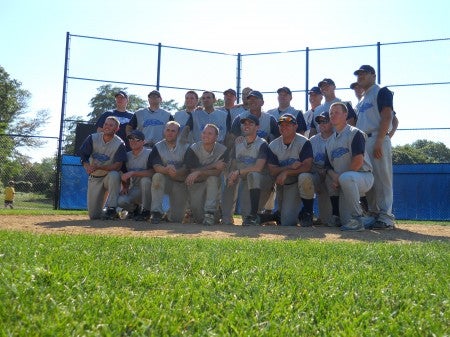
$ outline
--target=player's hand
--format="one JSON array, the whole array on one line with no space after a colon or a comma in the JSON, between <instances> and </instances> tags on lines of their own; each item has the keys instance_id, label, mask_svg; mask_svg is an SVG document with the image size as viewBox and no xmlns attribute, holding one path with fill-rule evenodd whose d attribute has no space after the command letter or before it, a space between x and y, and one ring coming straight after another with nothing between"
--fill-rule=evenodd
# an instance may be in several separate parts
<instances>
[{"instance_id":1,"label":"player's hand","mask_svg":"<svg viewBox=\"0 0 450 337\"><path fill-rule=\"evenodd\" d=\"M279 185L284 185L284 183L287 177L287 172L285 171L281 172L276 178L276 184Z\"/></svg>"},{"instance_id":2,"label":"player's hand","mask_svg":"<svg viewBox=\"0 0 450 337\"><path fill-rule=\"evenodd\" d=\"M215 163L214 168L218 170L222 170L221 171L225 169L226 168L226 164L222 159L220 160L219 160Z\"/></svg>"},{"instance_id":3,"label":"player's hand","mask_svg":"<svg viewBox=\"0 0 450 337\"><path fill-rule=\"evenodd\" d=\"M132 172L127 172L123 174L122 173L121 179L123 182L127 182L132 176Z\"/></svg>"},{"instance_id":4,"label":"player's hand","mask_svg":"<svg viewBox=\"0 0 450 337\"><path fill-rule=\"evenodd\" d=\"M296 161L290 165L290 168L294 170L296 170L300 168L302 165L303 167L303 163L299 161Z\"/></svg>"},{"instance_id":5,"label":"player's hand","mask_svg":"<svg viewBox=\"0 0 450 337\"><path fill-rule=\"evenodd\" d=\"M193 185L200 174L199 170L194 172L190 173L187 177L185 181L185 182L187 186L191 186Z\"/></svg>"},{"instance_id":6,"label":"player's hand","mask_svg":"<svg viewBox=\"0 0 450 337\"><path fill-rule=\"evenodd\" d=\"M377 140L375 143L373 152L374 158L378 159L382 158L383 154L382 149L382 140L381 142Z\"/></svg>"}]
</instances>

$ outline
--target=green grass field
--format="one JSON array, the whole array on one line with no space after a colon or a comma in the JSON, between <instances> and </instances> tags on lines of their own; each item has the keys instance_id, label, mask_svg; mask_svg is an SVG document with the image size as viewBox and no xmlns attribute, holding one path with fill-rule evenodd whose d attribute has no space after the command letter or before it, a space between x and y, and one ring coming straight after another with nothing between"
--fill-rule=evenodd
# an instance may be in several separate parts
<instances>
[{"instance_id":1,"label":"green grass field","mask_svg":"<svg viewBox=\"0 0 450 337\"><path fill-rule=\"evenodd\" d=\"M449 336L449 306L450 252L448 242L405 244L371 243L327 243L298 240L292 241L126 238L98 236L40 235L18 232L0 231L0 261L1 267L0 304L0 336L293 336Z\"/></svg>"}]
</instances>

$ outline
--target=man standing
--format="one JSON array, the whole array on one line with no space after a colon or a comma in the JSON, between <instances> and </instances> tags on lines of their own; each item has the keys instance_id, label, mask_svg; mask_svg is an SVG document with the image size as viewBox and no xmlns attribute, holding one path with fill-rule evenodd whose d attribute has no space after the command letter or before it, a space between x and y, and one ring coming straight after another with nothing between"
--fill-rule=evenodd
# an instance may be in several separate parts
<instances>
[{"instance_id":1,"label":"man standing","mask_svg":"<svg viewBox=\"0 0 450 337\"><path fill-rule=\"evenodd\" d=\"M157 142L163 139L163 130L165 125L169 120L173 120L173 116L165 110L160 108L160 105L162 101L161 95L158 90L153 90L148 95L149 107L136 111L129 123L127 127L127 133L129 134L132 130L137 129L145 134L145 146L151 148Z\"/></svg>"},{"instance_id":2,"label":"man standing","mask_svg":"<svg viewBox=\"0 0 450 337\"><path fill-rule=\"evenodd\" d=\"M259 126L259 119L252 114L248 114L240 119L244 141L236 142L232 157L231 169L227 179L227 187L233 192L230 194L236 194L238 185L242 184L240 203L243 220L243 225L260 225L260 220L257 212L263 209L270 196L273 186L273 182L268 172L266 164L268 153L268 146L265 140L257 136L257 130ZM224 208L225 213L228 211Z\"/></svg>"},{"instance_id":3,"label":"man standing","mask_svg":"<svg viewBox=\"0 0 450 337\"><path fill-rule=\"evenodd\" d=\"M321 91L319 87L313 87L308 91L309 100L311 107L309 110L305 112L304 117L307 128L307 132L306 130L305 135L307 138L310 138L310 134L309 136L312 121L314 117L314 113L316 108L320 106L322 101L323 96Z\"/></svg>"},{"instance_id":4,"label":"man standing","mask_svg":"<svg viewBox=\"0 0 450 337\"><path fill-rule=\"evenodd\" d=\"M364 96L358 108L358 116L357 127L366 133L367 137L366 151L368 152L373 168L374 182L373 187L367 194L369 205L369 211L374 213L377 220L373 228L380 229L394 229L394 215L392 214L393 192L392 151L390 138L388 134L391 125L393 113L393 94L387 87L381 88L375 83L376 75L374 68L369 65L363 65L353 73L357 76L357 81L364 91Z\"/></svg>"},{"instance_id":5,"label":"man standing","mask_svg":"<svg viewBox=\"0 0 450 337\"><path fill-rule=\"evenodd\" d=\"M225 140L225 137L230 128L230 124L228 114L226 111L215 109L214 104L216 101L215 94L210 91L204 91L201 97L203 108L202 110L197 110L193 111L186 125L188 125L192 131L193 139L194 142L199 142L202 138L202 136L205 125L210 124L214 124L219 130L218 138L217 141L223 144Z\"/></svg>"},{"instance_id":6,"label":"man standing","mask_svg":"<svg viewBox=\"0 0 450 337\"><path fill-rule=\"evenodd\" d=\"M152 216L152 223L159 223L163 215L163 198L165 194L169 194L169 199L170 209L168 213L168 220L174 222L181 222L183 218L186 206L187 198L187 190L185 182L187 173L183 161L186 152L190 145L186 143L179 143L177 140L180 130L180 124L174 121L169 121L166 125L164 131L164 139L156 144L152 150L151 159L155 173L152 180L151 192L152 196L152 204L151 208Z\"/></svg>"},{"instance_id":7,"label":"man standing","mask_svg":"<svg viewBox=\"0 0 450 337\"><path fill-rule=\"evenodd\" d=\"M330 199L325 181L326 175L325 165L326 151L326 144L333 133L333 127L330 122L329 113L325 112L316 117L316 121L319 125L320 132L312 137L310 140L313 152L313 160L312 171L315 191L318 203L318 218L319 222L333 226L340 226L339 218L332 217L331 206Z\"/></svg>"},{"instance_id":8,"label":"man standing","mask_svg":"<svg viewBox=\"0 0 450 337\"><path fill-rule=\"evenodd\" d=\"M358 129L347 124L347 106L342 102L336 102L331 105L330 110L330 119L335 131L327 143L326 148L327 156L325 165L330 188L329 193L336 198L330 200L334 203L332 211L335 211L337 201L341 221L346 225L341 226L341 230L356 231L360 231L371 227L376 219L363 216L363 211L360 204L360 195L367 192L373 184L374 178L371 172L372 168L365 147L365 138L363 133Z\"/></svg>"},{"instance_id":9,"label":"man standing","mask_svg":"<svg viewBox=\"0 0 450 337\"><path fill-rule=\"evenodd\" d=\"M305 120L302 111L294 109L290 104L292 100L292 94L291 90L287 87L282 87L277 90L279 106L277 108L269 110L268 113L274 116L275 120L278 120L282 115L286 114L290 114L296 117L298 125L296 132L303 136L307 128Z\"/></svg>"},{"instance_id":10,"label":"man standing","mask_svg":"<svg viewBox=\"0 0 450 337\"><path fill-rule=\"evenodd\" d=\"M228 154L224 145L217 142L219 131L218 127L213 124L206 124L202 133L202 140L190 146L185 155L185 162L186 168L190 171L185 181L188 189L190 205L194 219L197 223L202 223L209 226L215 224L215 214L218 209L218 197L220 189L221 173L225 168Z\"/></svg>"},{"instance_id":11,"label":"man standing","mask_svg":"<svg viewBox=\"0 0 450 337\"><path fill-rule=\"evenodd\" d=\"M128 142L126 136L126 128L128 124L133 116L133 114L127 110L128 98L127 93L121 90L115 94L116 109L107 111L102 114L96 122L97 132L102 132L104 123L107 117L112 116L116 117L120 121L120 126L119 130L117 134L124 142L126 144L127 150L130 150Z\"/></svg>"},{"instance_id":12,"label":"man standing","mask_svg":"<svg viewBox=\"0 0 450 337\"><path fill-rule=\"evenodd\" d=\"M325 102L315 109L310 130L310 137L317 134L318 126L314 119L323 112L327 112L332 104L336 102L340 102L342 100L336 97L335 93L336 87L335 83L331 78L326 78L318 83L318 87L319 87L322 93L325 98ZM355 126L357 117L354 110L349 102L345 102L348 112L347 121L350 125Z\"/></svg>"},{"instance_id":13,"label":"man standing","mask_svg":"<svg viewBox=\"0 0 450 337\"><path fill-rule=\"evenodd\" d=\"M115 134L119 129L120 123L116 117L110 116L105 119L102 132L89 135L81 146L80 151L81 162L86 171L89 176L87 197L88 211L90 219L97 219L101 218L106 220L119 218L116 210L118 197L120 190L121 180L119 171L122 167L123 163L127 161L127 155L125 145L121 139ZM106 211L102 214L103 204L106 192L110 193L107 202Z\"/></svg>"},{"instance_id":14,"label":"man standing","mask_svg":"<svg viewBox=\"0 0 450 337\"><path fill-rule=\"evenodd\" d=\"M121 177L122 183L122 190L118 199L118 205L130 213L133 220L140 221L146 221L150 218L151 196L151 177L153 173L149 159L151 150L144 147L145 136L140 130L133 130L127 137L129 141L131 149L127 154L126 171Z\"/></svg>"},{"instance_id":15,"label":"man standing","mask_svg":"<svg viewBox=\"0 0 450 337\"><path fill-rule=\"evenodd\" d=\"M305 227L312 226L312 222L314 190L313 181L311 171L313 159L313 154L310 141L303 136L296 133L297 127L297 120L292 114L285 114L278 119L281 136L276 139L269 144L269 157L268 161L269 171L272 177L274 177L277 188L278 206L281 213L281 225L295 226L299 220L300 224ZM299 212L299 206L303 204L303 209Z\"/></svg>"}]
</instances>

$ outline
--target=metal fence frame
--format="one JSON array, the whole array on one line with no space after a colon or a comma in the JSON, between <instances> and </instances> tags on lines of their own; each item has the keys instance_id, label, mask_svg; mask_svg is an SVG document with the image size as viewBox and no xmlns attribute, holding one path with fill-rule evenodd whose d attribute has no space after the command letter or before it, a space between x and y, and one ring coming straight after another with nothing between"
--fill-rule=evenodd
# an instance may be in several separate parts
<instances>
[{"instance_id":1,"label":"metal fence frame","mask_svg":"<svg viewBox=\"0 0 450 337\"><path fill-rule=\"evenodd\" d=\"M194 49L150 43L114 39L82 35L71 34L67 31L66 36L65 55L62 98L61 107L61 114L57 156L57 168L55 186L56 190L55 199L55 209L59 208L60 183L63 140L63 134L65 126L65 122L67 95L67 85L69 80L81 80L130 85L154 87L157 91L162 88L182 90L191 90L192 88L169 86L161 84L161 53L164 48L228 56L236 58L236 89L238 102L240 101L242 66L243 58L255 56L279 54L298 53L305 53L305 89L294 91L304 92L305 98L305 112L308 107L308 98L310 57L311 52L318 51L368 47L374 47L375 49L377 62L376 67L378 84L380 84L382 71L381 58L381 52L382 46L443 41L449 41L450 38L394 42L383 43L379 42L373 44L320 48L311 48L307 47L304 49L279 52L253 53L242 53L232 54L213 51ZM156 77L154 84L149 84L113 81L95 78L90 78L69 76L70 45L72 37L98 40L157 47ZM445 82L423 83L410 83L391 85L391 87L434 85L449 85L450 81Z\"/></svg>"}]
</instances>

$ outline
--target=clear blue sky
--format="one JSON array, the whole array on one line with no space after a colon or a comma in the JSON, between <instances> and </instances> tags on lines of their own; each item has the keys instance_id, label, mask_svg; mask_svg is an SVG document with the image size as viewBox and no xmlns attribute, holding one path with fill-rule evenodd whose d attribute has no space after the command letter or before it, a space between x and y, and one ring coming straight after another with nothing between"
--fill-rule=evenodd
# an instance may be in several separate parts
<instances>
[{"instance_id":1,"label":"clear blue sky","mask_svg":"<svg viewBox=\"0 0 450 337\"><path fill-rule=\"evenodd\" d=\"M445 0L413 2L409 1L381 0L376 2L319 0L306 2L297 0L269 1L231 0L227 1L179 0L152 1L146 0L110 1L96 0L60 1L4 0L0 13L0 38L1 44L0 63L13 78L22 82L23 88L31 91L30 112L48 108L52 117L44 135L58 136L63 78L65 42L66 33L143 42L222 52L233 54L329 47L444 38L450 37L448 18L450 3ZM450 82L450 42L441 43L395 46L382 50L382 64L384 68L382 83L387 85L428 82ZM85 42L72 39L70 76L91 77L103 76L109 79L145 81L144 72L154 73L153 60L139 68L141 60L147 51L138 46L120 47L131 66L124 67L114 56L114 46L103 43ZM448 84L429 88L395 88L395 104L400 118L400 128L429 127L450 127L449 108L441 105L441 98L448 93ZM304 89L304 76L293 77L290 69L304 68L304 62L290 68L291 56L267 58L267 72L254 66L258 61L253 58L244 58L243 85L266 91L274 90L286 84L293 89ZM367 61L361 53L357 58L349 51L325 54L312 59L311 85L325 77L334 78L338 87L347 87L354 79L352 71L367 62L375 65L373 52ZM225 66L218 65L218 58L203 58L203 63L194 63L197 72L185 74L180 70L163 78L170 85L209 88L211 78L223 78L227 80L219 90L235 86L235 69L234 60ZM101 83L81 83L70 80L69 84L68 115L82 115L89 112L88 102ZM181 60L174 50L162 59L180 69L192 67L187 56ZM162 91L163 99L173 98L182 103L179 92ZM299 93L292 102L295 107L304 109L304 96ZM267 95L265 109L276 107L276 96ZM148 89L130 88L132 92L144 98ZM351 91L341 91L337 95L354 101ZM428 113L433 113L433 120L424 118ZM97 69L106 69L103 74L96 74ZM251 73L253 65L258 75ZM126 76L120 75L125 71L131 73ZM400 135L396 142L403 143Z\"/></svg>"}]
</instances>

